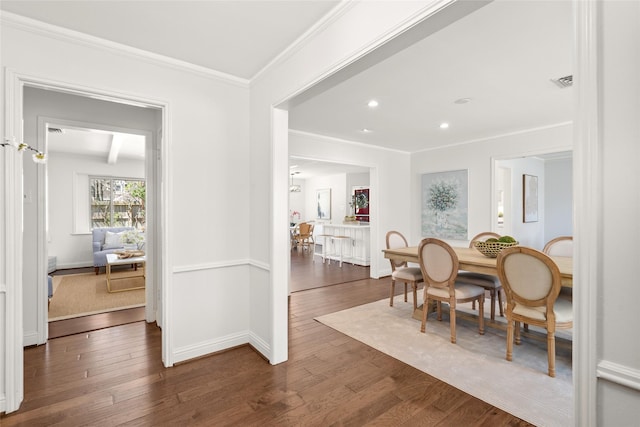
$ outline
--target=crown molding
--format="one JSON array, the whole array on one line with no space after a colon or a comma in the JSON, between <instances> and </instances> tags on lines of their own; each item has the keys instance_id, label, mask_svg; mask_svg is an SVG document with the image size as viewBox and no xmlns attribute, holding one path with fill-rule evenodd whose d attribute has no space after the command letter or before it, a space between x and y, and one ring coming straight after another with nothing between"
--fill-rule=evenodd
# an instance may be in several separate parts
<instances>
[{"instance_id":1,"label":"crown molding","mask_svg":"<svg viewBox=\"0 0 640 427\"><path fill-rule=\"evenodd\" d=\"M292 43L253 76L250 80L252 85L256 82L273 67L289 58L302 48L316 35L324 30L343 15L354 6L357 2L350 0L343 0L326 14Z\"/></svg>"},{"instance_id":2,"label":"crown molding","mask_svg":"<svg viewBox=\"0 0 640 427\"><path fill-rule=\"evenodd\" d=\"M543 126L524 129L516 131L499 134L475 139L460 141L436 147L427 148L411 152L414 154L451 148L453 147L481 142L512 136L525 134L540 131L551 129L564 127L573 125L573 121L567 121Z\"/></svg>"},{"instance_id":3,"label":"crown molding","mask_svg":"<svg viewBox=\"0 0 640 427\"><path fill-rule=\"evenodd\" d=\"M76 31L49 24L43 22L5 11L0 11L0 21L1 25L43 36L82 46L100 49L147 62L153 64L167 67L242 87L249 88L249 80L190 63L111 41Z\"/></svg>"},{"instance_id":4,"label":"crown molding","mask_svg":"<svg viewBox=\"0 0 640 427\"><path fill-rule=\"evenodd\" d=\"M411 154L411 152L403 150L395 149L377 145L348 140L344 139L320 134L304 131L292 129L289 129L288 133L291 135L296 135L303 136L335 142L343 144L348 144L353 146L365 148L378 150L388 152L392 152L404 154Z\"/></svg>"}]
</instances>

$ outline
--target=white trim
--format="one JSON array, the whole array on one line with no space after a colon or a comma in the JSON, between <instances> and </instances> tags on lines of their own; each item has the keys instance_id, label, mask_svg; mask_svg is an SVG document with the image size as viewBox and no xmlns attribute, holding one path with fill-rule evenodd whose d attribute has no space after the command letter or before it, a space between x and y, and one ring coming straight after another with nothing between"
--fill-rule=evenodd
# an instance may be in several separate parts
<instances>
[{"instance_id":1,"label":"white trim","mask_svg":"<svg viewBox=\"0 0 640 427\"><path fill-rule=\"evenodd\" d=\"M411 154L411 152L368 144L350 140L343 139L335 137L309 132L291 129L290 128L288 134L292 135L296 135L305 136L309 137L322 139L342 144L365 148L369 150L373 149L377 149L381 151L398 153L405 154Z\"/></svg>"},{"instance_id":2,"label":"white trim","mask_svg":"<svg viewBox=\"0 0 640 427\"><path fill-rule=\"evenodd\" d=\"M211 354L220 351L228 349L233 347L250 343L250 335L249 331L243 331L245 332L236 333L210 340L204 341L200 343L177 348L173 354L173 359L174 363L180 362Z\"/></svg>"},{"instance_id":3,"label":"white trim","mask_svg":"<svg viewBox=\"0 0 640 427\"><path fill-rule=\"evenodd\" d=\"M23 263L22 250L22 212L23 208L22 191L22 156L13 150L5 150L4 178L5 222L3 255L5 268L5 304L4 308L5 316L5 364L3 368L5 373L5 411L9 413L18 409L24 397L23 364L23 332L22 267ZM11 137L15 136L16 140L22 140L21 118L23 109L21 99L16 97L15 83L16 77L12 70L5 68L5 110L4 114L5 132L5 137Z\"/></svg>"},{"instance_id":4,"label":"white trim","mask_svg":"<svg viewBox=\"0 0 640 427\"><path fill-rule=\"evenodd\" d=\"M635 390L640 391L640 370L606 360L602 360L598 365L597 372L598 377Z\"/></svg>"},{"instance_id":5,"label":"white trim","mask_svg":"<svg viewBox=\"0 0 640 427\"><path fill-rule=\"evenodd\" d=\"M311 27L261 69L250 79L252 85L257 81L271 68L285 61L306 45L314 37L319 34L356 4L356 2L349 0L341 0L341 2L325 15Z\"/></svg>"},{"instance_id":6,"label":"white trim","mask_svg":"<svg viewBox=\"0 0 640 427\"><path fill-rule=\"evenodd\" d=\"M259 352L265 357L268 357L269 354L271 354L271 349L268 343L262 339L262 338L250 331L249 334L249 343Z\"/></svg>"},{"instance_id":7,"label":"white trim","mask_svg":"<svg viewBox=\"0 0 640 427\"><path fill-rule=\"evenodd\" d=\"M598 306L598 284L602 282L602 211L603 189L602 141L599 132L601 118L599 100L600 81L599 70L600 4L595 1L574 1L575 40L574 71L576 77L574 85L574 163L573 174L575 252L574 257L574 278L581 286L574 288L574 339L573 343L574 419L575 425L589 427L598 425L597 411L597 382L596 371L598 342L597 333L597 323L600 318Z\"/></svg>"},{"instance_id":8,"label":"white trim","mask_svg":"<svg viewBox=\"0 0 640 427\"><path fill-rule=\"evenodd\" d=\"M21 182L22 168L22 159L15 150L7 150L5 154L5 185L4 189L6 238L3 255L6 267L6 295L5 374L5 390L10 390L6 397L6 411L11 412L18 409L23 398L23 328L22 317L23 313L22 290L22 186ZM25 74L20 74L11 69L5 69L5 137L15 137L18 141L23 139L21 123L23 113L22 96L22 87L30 86L57 90L81 96L88 96L122 104L134 105L160 109L162 113L162 125L165 137L158 143L163 153L169 153L170 141L170 119L168 102L143 98L132 95L118 94L94 88L83 87L69 83L53 81ZM170 206L172 198L171 185L172 179L171 156L167 154L161 158L163 177L168 184L162 187L160 198L164 201L160 227L162 235L162 245L154 257L162 266L162 279L158 285L161 290L164 318L165 322L162 329L162 360L166 367L172 366L173 362L171 331L171 323L167 321L172 302L169 296L172 290L172 276L170 272L171 261L168 249L171 245L170 221L171 215Z\"/></svg>"},{"instance_id":9,"label":"white trim","mask_svg":"<svg viewBox=\"0 0 640 427\"><path fill-rule=\"evenodd\" d=\"M0 11L0 21L2 25L7 25L17 29L78 45L113 52L153 64L157 64L213 79L245 88L249 87L249 80L187 62L107 40L80 32L71 30L5 11Z\"/></svg>"},{"instance_id":10,"label":"white trim","mask_svg":"<svg viewBox=\"0 0 640 427\"><path fill-rule=\"evenodd\" d=\"M544 126L537 127L521 130L475 139L458 142L431 148L427 148L412 152L412 154L421 153L443 149L480 142L501 138L545 130L568 126L570 126L574 123L571 121L566 121L560 123ZM547 149L545 152L549 152Z\"/></svg>"},{"instance_id":11,"label":"white trim","mask_svg":"<svg viewBox=\"0 0 640 427\"><path fill-rule=\"evenodd\" d=\"M249 266L258 268L266 271L270 271L270 266L266 263L248 259L241 259L237 260L233 260L221 262L207 263L191 265L175 266L172 271L174 274L187 273L196 271L220 269L237 267L238 266Z\"/></svg>"}]
</instances>

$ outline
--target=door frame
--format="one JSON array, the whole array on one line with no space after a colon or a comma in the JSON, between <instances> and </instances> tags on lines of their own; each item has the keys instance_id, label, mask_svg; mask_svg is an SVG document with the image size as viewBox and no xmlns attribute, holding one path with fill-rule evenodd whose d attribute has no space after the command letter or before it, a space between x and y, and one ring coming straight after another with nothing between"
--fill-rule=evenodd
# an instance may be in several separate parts
<instances>
[{"instance_id":1,"label":"door frame","mask_svg":"<svg viewBox=\"0 0 640 427\"><path fill-rule=\"evenodd\" d=\"M146 171L156 183L154 194L156 198L155 207L157 218L156 231L159 235L157 241L149 247L150 264L159 266L157 281L161 301L154 317L162 319L162 360L165 367L172 366L170 308L171 302L168 296L172 285L170 271L170 254L168 250L170 242L170 202L172 198L170 186L172 171L170 156L163 154L169 152L170 107L168 102L66 83L31 75L23 74L11 69L5 69L5 137L23 141L23 91L25 86L50 90L123 104L161 110L161 128L155 142L153 159L156 169ZM4 159L5 179L4 193L6 197L5 206L6 238L1 254L4 258L6 269L5 305L6 309L5 360L5 412L9 413L18 409L24 397L23 316L23 288L22 271L24 262L23 255L23 199L22 178L23 170L22 155L12 150L6 152ZM39 247L38 254L39 271L46 271L46 260ZM39 169L37 178L39 198L43 191L44 174ZM38 291L39 306L46 303L46 291L43 285ZM41 207L37 219L40 227L45 221L44 212ZM46 322L46 316L41 316L40 322Z\"/></svg>"}]
</instances>

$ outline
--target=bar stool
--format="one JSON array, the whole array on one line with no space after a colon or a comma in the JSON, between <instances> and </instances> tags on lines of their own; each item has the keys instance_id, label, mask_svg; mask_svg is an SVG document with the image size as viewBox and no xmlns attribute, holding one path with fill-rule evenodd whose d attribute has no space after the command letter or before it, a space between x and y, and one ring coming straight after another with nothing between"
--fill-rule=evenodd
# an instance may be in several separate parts
<instances>
[{"instance_id":1,"label":"bar stool","mask_svg":"<svg viewBox=\"0 0 640 427\"><path fill-rule=\"evenodd\" d=\"M327 258L327 240L334 236L327 234L320 234L315 236L313 248L313 262L315 262L315 256L316 254L321 256L322 258L323 263L325 263L325 259ZM322 252L320 253L316 253L316 245L319 238L322 238ZM329 258L329 262L330 264L330 260Z\"/></svg>"},{"instance_id":2,"label":"bar stool","mask_svg":"<svg viewBox=\"0 0 640 427\"><path fill-rule=\"evenodd\" d=\"M342 267L343 259L343 242L346 240L350 240L349 236L338 235L336 236L331 236L332 245L334 249L334 255L335 253L335 248L336 240L339 247L339 266Z\"/></svg>"}]
</instances>

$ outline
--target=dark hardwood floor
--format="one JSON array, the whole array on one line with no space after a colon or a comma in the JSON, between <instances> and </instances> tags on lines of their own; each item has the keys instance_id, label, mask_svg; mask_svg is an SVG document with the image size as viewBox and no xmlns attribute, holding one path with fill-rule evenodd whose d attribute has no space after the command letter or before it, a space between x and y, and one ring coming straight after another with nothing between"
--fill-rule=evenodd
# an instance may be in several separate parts
<instances>
[{"instance_id":1,"label":"dark hardwood floor","mask_svg":"<svg viewBox=\"0 0 640 427\"><path fill-rule=\"evenodd\" d=\"M315 263L314 260L313 247L307 249L297 248L291 249L291 260L290 283L291 291L296 292L321 287L339 284L356 280L369 278L371 269L367 266L361 266L344 262L341 267L337 261L327 261L323 264L321 256L315 255Z\"/></svg>"},{"instance_id":2,"label":"dark hardwood floor","mask_svg":"<svg viewBox=\"0 0 640 427\"><path fill-rule=\"evenodd\" d=\"M43 426L56 425L79 426L172 426L195 425L210 426L227 425L242 426L257 425L282 426L377 425L480 426L525 426L529 424L424 373L315 321L314 317L388 297L390 281L365 279L293 293L290 297L289 360L273 367L249 346L243 346L167 368L161 364L161 332L155 325L138 322L50 340L47 345L25 349L25 398L20 410L0 418L1 426Z\"/></svg>"}]
</instances>

